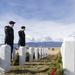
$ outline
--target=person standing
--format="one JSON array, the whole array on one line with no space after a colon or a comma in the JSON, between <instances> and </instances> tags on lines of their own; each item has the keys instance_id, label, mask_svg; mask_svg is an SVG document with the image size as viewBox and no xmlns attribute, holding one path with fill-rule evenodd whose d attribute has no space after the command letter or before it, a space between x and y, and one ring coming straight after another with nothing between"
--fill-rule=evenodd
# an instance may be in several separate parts
<instances>
[{"instance_id":1,"label":"person standing","mask_svg":"<svg viewBox=\"0 0 75 75\"><path fill-rule=\"evenodd\" d=\"M26 45L25 40L25 32L24 32L26 27L24 25L23 27L22 25L21 30L18 31L19 38L18 45L19 46L25 46Z\"/></svg>"},{"instance_id":2,"label":"person standing","mask_svg":"<svg viewBox=\"0 0 75 75\"><path fill-rule=\"evenodd\" d=\"M5 32L5 44L9 45L11 48L11 60L12 58L13 49L14 37L14 31L13 27L15 23L14 21L10 21L8 26L5 26L4 30Z\"/></svg>"}]
</instances>

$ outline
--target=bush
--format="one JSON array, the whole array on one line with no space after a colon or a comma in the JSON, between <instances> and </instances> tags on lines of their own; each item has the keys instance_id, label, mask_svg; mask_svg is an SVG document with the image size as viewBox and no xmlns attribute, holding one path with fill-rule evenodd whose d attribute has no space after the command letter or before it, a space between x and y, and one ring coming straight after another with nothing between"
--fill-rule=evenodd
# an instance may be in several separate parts
<instances>
[{"instance_id":1,"label":"bush","mask_svg":"<svg viewBox=\"0 0 75 75\"><path fill-rule=\"evenodd\" d=\"M52 48L52 51L54 51L54 48Z\"/></svg>"},{"instance_id":2,"label":"bush","mask_svg":"<svg viewBox=\"0 0 75 75\"><path fill-rule=\"evenodd\" d=\"M26 61L29 61L29 52L27 52L26 55Z\"/></svg>"},{"instance_id":3,"label":"bush","mask_svg":"<svg viewBox=\"0 0 75 75\"><path fill-rule=\"evenodd\" d=\"M15 57L11 63L11 65L19 65L19 53L17 53Z\"/></svg>"}]
</instances>

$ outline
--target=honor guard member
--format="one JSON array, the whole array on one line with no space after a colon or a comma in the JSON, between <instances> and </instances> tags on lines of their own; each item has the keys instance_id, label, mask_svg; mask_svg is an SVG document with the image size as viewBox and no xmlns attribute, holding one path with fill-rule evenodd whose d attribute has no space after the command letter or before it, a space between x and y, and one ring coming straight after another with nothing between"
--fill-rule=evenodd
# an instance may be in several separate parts
<instances>
[{"instance_id":1,"label":"honor guard member","mask_svg":"<svg viewBox=\"0 0 75 75\"><path fill-rule=\"evenodd\" d=\"M25 40L25 32L24 32L26 27L24 26L22 26L20 31L18 31L19 38L18 45L19 46L25 46L26 45Z\"/></svg>"},{"instance_id":2,"label":"honor guard member","mask_svg":"<svg viewBox=\"0 0 75 75\"><path fill-rule=\"evenodd\" d=\"M11 49L11 60L12 58L13 49L14 37L14 31L13 27L15 23L14 21L10 21L8 26L5 26L5 44L10 45Z\"/></svg>"}]
</instances>

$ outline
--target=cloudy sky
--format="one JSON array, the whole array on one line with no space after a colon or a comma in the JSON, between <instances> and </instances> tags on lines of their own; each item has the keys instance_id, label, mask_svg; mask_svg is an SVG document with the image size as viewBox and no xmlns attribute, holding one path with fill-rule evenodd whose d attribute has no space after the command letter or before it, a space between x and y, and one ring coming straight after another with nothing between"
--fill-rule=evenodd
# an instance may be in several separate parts
<instances>
[{"instance_id":1,"label":"cloudy sky","mask_svg":"<svg viewBox=\"0 0 75 75\"><path fill-rule=\"evenodd\" d=\"M56 40L60 40L65 37L67 36L74 35L75 35L75 0L0 0L0 42L3 42L4 40L4 26L9 24L7 23L11 20L15 21L16 23L14 27L15 37L15 42L18 42L18 31L19 31L21 26L23 25L26 26L26 32L25 30L26 35L26 39L27 43L29 41L45 41Z\"/></svg>"}]
</instances>

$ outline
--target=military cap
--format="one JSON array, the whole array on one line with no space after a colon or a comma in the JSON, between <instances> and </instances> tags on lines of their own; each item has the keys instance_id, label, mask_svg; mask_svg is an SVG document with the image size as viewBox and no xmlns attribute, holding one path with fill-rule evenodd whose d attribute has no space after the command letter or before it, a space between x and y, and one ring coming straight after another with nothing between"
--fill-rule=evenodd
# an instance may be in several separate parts
<instances>
[{"instance_id":1,"label":"military cap","mask_svg":"<svg viewBox=\"0 0 75 75\"><path fill-rule=\"evenodd\" d=\"M15 24L15 22L13 21L9 21L9 24Z\"/></svg>"},{"instance_id":2,"label":"military cap","mask_svg":"<svg viewBox=\"0 0 75 75\"><path fill-rule=\"evenodd\" d=\"M21 29L25 29L26 27L25 26L21 26Z\"/></svg>"}]
</instances>

